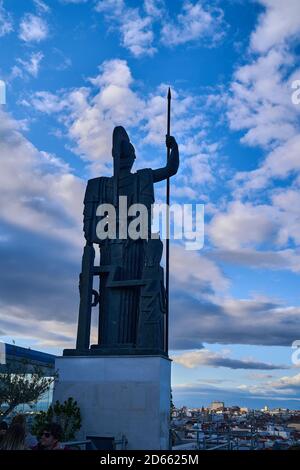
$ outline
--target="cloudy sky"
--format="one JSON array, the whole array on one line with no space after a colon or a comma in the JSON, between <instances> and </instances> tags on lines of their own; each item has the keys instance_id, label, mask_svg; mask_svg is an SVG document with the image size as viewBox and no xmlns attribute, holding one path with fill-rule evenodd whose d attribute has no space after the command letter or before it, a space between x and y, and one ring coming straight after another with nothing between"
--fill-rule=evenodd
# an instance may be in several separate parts
<instances>
[{"instance_id":1,"label":"cloudy sky","mask_svg":"<svg viewBox=\"0 0 300 470\"><path fill-rule=\"evenodd\" d=\"M186 251L182 243L171 243L171 319L170 344L173 361L173 394L176 405L202 406L221 398L227 403L253 407L261 406L300 408L300 369L292 361L292 342L300 339L299 275L300 271L300 105L292 102L293 82L300 79L300 0L217 0L213 1L177 0L0 0L0 79L6 83L7 104L0 106L0 340L60 354L63 348L74 346L78 307L78 280L83 242L82 229L82 199L87 178L111 173L111 133L115 125L125 125L136 148L137 158L135 168L158 167L165 163L166 90L172 86L172 131L179 143L182 165L171 186L172 202L205 204L205 242L202 251ZM157 200L163 200L164 185L157 185Z\"/></svg>"}]
</instances>

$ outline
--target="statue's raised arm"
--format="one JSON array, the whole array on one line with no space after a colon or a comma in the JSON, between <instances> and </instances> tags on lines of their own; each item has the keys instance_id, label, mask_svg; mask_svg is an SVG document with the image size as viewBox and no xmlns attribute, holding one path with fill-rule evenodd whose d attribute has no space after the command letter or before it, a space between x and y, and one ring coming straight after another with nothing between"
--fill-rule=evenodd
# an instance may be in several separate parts
<instances>
[{"instance_id":1,"label":"statue's raised arm","mask_svg":"<svg viewBox=\"0 0 300 470\"><path fill-rule=\"evenodd\" d=\"M166 135L166 146L171 149L170 156L168 160L167 165L164 167L153 170L153 183L158 182L168 178L176 174L178 170L179 164L179 152L177 143L174 137Z\"/></svg>"}]
</instances>

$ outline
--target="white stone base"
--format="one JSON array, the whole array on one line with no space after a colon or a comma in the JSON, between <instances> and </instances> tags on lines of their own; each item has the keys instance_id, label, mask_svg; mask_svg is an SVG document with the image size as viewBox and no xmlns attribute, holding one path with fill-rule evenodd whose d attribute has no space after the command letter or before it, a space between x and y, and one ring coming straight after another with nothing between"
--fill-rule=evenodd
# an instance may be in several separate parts
<instances>
[{"instance_id":1,"label":"white stone base","mask_svg":"<svg viewBox=\"0 0 300 470\"><path fill-rule=\"evenodd\" d=\"M69 397L73 397L80 407L82 416L82 428L79 436L84 438L88 435L95 436L120 438L124 434L128 442L127 449L142 450L169 450L169 439L171 360L157 356L124 356L80 357L73 356L56 358L56 365L59 375L54 392L54 400L64 401Z\"/></svg>"}]
</instances>

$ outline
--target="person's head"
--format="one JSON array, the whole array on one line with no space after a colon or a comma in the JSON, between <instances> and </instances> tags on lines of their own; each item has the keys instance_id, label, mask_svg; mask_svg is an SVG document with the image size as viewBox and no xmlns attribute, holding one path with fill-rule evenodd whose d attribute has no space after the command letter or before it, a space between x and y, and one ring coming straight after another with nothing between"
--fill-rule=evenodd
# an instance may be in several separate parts
<instances>
[{"instance_id":1,"label":"person's head","mask_svg":"<svg viewBox=\"0 0 300 470\"><path fill-rule=\"evenodd\" d=\"M1 450L24 450L25 448L25 432L24 427L18 424L12 424L8 429L1 443Z\"/></svg>"},{"instance_id":2,"label":"person's head","mask_svg":"<svg viewBox=\"0 0 300 470\"><path fill-rule=\"evenodd\" d=\"M51 425L45 427L42 433L40 441L41 445L46 449L51 449L55 447L59 442L61 440L62 434L62 429L60 425L56 423L52 423Z\"/></svg>"},{"instance_id":3,"label":"person's head","mask_svg":"<svg viewBox=\"0 0 300 470\"><path fill-rule=\"evenodd\" d=\"M3 437L6 433L8 429L8 425L5 421L1 421L3 422L0 422L0 437Z\"/></svg>"},{"instance_id":4,"label":"person's head","mask_svg":"<svg viewBox=\"0 0 300 470\"><path fill-rule=\"evenodd\" d=\"M26 418L23 414L19 414L15 416L14 416L11 423L12 425L17 424L26 428Z\"/></svg>"}]
</instances>

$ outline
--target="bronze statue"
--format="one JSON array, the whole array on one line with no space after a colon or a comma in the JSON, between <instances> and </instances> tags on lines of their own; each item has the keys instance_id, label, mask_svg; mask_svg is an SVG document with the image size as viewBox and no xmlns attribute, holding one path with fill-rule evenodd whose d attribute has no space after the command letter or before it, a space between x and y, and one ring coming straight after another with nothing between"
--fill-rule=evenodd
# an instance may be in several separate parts
<instances>
[{"instance_id":1,"label":"bronze statue","mask_svg":"<svg viewBox=\"0 0 300 470\"><path fill-rule=\"evenodd\" d=\"M179 155L177 143L174 137L167 135L166 142L169 156L166 166L155 170L148 168L131 173L132 166L136 157L134 148L125 129L120 126L114 128L112 154L114 161L114 177L98 177L88 181L84 201L84 233L86 240L82 262L82 271L80 275L80 304L76 350L65 350L64 355L107 354L158 354L167 355L166 334L166 300L163 269L160 265L163 248L162 241L158 238L153 238L151 234L151 214L154 201L154 183L164 180L176 174L179 166ZM146 237L135 239L122 237L121 225L127 229L131 219L130 215L124 220L117 218L116 237L100 239L97 235L97 224L100 218L97 212L99 205L112 204L118 216L120 211L120 199L123 195L127 197L127 209L134 204L143 204L147 209L148 219ZM98 343L90 347L91 312L96 305L99 309ZM94 244L100 247L100 266L94 266L95 253ZM98 277L100 281L98 290L93 288L93 280Z\"/></svg>"}]
</instances>

